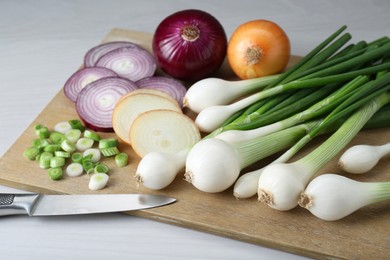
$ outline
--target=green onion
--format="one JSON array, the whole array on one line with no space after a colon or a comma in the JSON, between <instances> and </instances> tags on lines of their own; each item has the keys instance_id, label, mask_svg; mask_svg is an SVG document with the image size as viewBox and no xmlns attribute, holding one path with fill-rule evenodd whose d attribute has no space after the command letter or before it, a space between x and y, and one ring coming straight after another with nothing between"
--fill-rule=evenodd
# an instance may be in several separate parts
<instances>
[{"instance_id":1,"label":"green onion","mask_svg":"<svg viewBox=\"0 0 390 260\"><path fill-rule=\"evenodd\" d=\"M113 156L119 154L119 149L116 147L107 147L109 148L104 148L100 149L101 153L106 157L107 157Z\"/></svg>"},{"instance_id":2,"label":"green onion","mask_svg":"<svg viewBox=\"0 0 390 260\"><path fill-rule=\"evenodd\" d=\"M72 129L77 129L81 131L81 132L85 131L85 127L84 126L81 122L80 120L76 119L72 120L69 120L68 122Z\"/></svg>"},{"instance_id":3,"label":"green onion","mask_svg":"<svg viewBox=\"0 0 390 260\"><path fill-rule=\"evenodd\" d=\"M52 168L48 169L48 174L51 179L56 181L62 179L63 175L63 171L62 168L58 167L54 167L56 168Z\"/></svg>"},{"instance_id":4,"label":"green onion","mask_svg":"<svg viewBox=\"0 0 390 260\"><path fill-rule=\"evenodd\" d=\"M66 158L62 157L55 156L50 159L50 167L52 168L61 167L65 165L65 159Z\"/></svg>"},{"instance_id":5,"label":"green onion","mask_svg":"<svg viewBox=\"0 0 390 260\"><path fill-rule=\"evenodd\" d=\"M129 157L127 153L124 153L122 152L115 155L115 162L118 168L119 167L123 167L127 165L128 163L128 161Z\"/></svg>"},{"instance_id":6,"label":"green onion","mask_svg":"<svg viewBox=\"0 0 390 260\"><path fill-rule=\"evenodd\" d=\"M104 139L101 139L99 142L99 149L103 149L108 148L116 147L118 146L118 142L117 138L108 138Z\"/></svg>"},{"instance_id":7,"label":"green onion","mask_svg":"<svg viewBox=\"0 0 390 260\"><path fill-rule=\"evenodd\" d=\"M44 151L51 152L59 151L61 148L62 147L58 144L49 144L44 147Z\"/></svg>"},{"instance_id":8,"label":"green onion","mask_svg":"<svg viewBox=\"0 0 390 260\"><path fill-rule=\"evenodd\" d=\"M90 148L92 148L93 144L94 144L94 140L90 138L84 137L83 137L78 140L77 139L76 146L77 150L82 151L84 151Z\"/></svg>"},{"instance_id":9,"label":"green onion","mask_svg":"<svg viewBox=\"0 0 390 260\"><path fill-rule=\"evenodd\" d=\"M363 127L370 118L383 106L390 102L390 92L385 92L372 100L352 114L338 130L333 134L323 143L313 151L304 157L292 163L283 163L270 165L264 169L259 180L259 200L267 204L271 207L280 210L288 210L296 206L300 195L314 174L333 158L336 154L342 150Z\"/></svg>"},{"instance_id":10,"label":"green onion","mask_svg":"<svg viewBox=\"0 0 390 260\"><path fill-rule=\"evenodd\" d=\"M57 157L68 158L70 158L71 154L69 152L61 151L54 151L54 155Z\"/></svg>"},{"instance_id":11,"label":"green onion","mask_svg":"<svg viewBox=\"0 0 390 260\"><path fill-rule=\"evenodd\" d=\"M100 163L98 164L94 167L94 172L97 173L108 173L109 169L107 165L105 164Z\"/></svg>"},{"instance_id":12,"label":"green onion","mask_svg":"<svg viewBox=\"0 0 390 260\"><path fill-rule=\"evenodd\" d=\"M100 142L101 137L100 139L100 135L93 131L89 130L85 130L84 133L84 137L89 138L93 140L98 142L99 140Z\"/></svg>"},{"instance_id":13,"label":"green onion","mask_svg":"<svg viewBox=\"0 0 390 260\"><path fill-rule=\"evenodd\" d=\"M70 141L66 139L61 142L61 148L65 151L71 153L75 151L76 149L76 148L75 144Z\"/></svg>"},{"instance_id":14,"label":"green onion","mask_svg":"<svg viewBox=\"0 0 390 260\"><path fill-rule=\"evenodd\" d=\"M30 147L24 150L23 155L26 158L33 161L34 159L35 161L40 154L40 152L39 148L32 146L34 147Z\"/></svg>"},{"instance_id":15,"label":"green onion","mask_svg":"<svg viewBox=\"0 0 390 260\"><path fill-rule=\"evenodd\" d=\"M45 152L41 153L41 154L39 158L39 167L45 169L46 169L50 168L50 164L51 158L52 158L54 157L53 153L49 152Z\"/></svg>"},{"instance_id":16,"label":"green onion","mask_svg":"<svg viewBox=\"0 0 390 260\"><path fill-rule=\"evenodd\" d=\"M66 132L65 133L65 138L70 141L70 142L75 143L78 141L81 136L81 131L78 129L71 129Z\"/></svg>"},{"instance_id":17,"label":"green onion","mask_svg":"<svg viewBox=\"0 0 390 260\"><path fill-rule=\"evenodd\" d=\"M33 139L31 145L32 143L32 146L40 149L41 147L42 149L46 146L49 145L49 141L45 139Z\"/></svg>"},{"instance_id":18,"label":"green onion","mask_svg":"<svg viewBox=\"0 0 390 260\"><path fill-rule=\"evenodd\" d=\"M63 134L59 132L51 132L49 138L50 139L52 143L56 144L60 144L66 139L64 134Z\"/></svg>"},{"instance_id":19,"label":"green onion","mask_svg":"<svg viewBox=\"0 0 390 260\"><path fill-rule=\"evenodd\" d=\"M82 161L82 163L81 163L85 172L88 174L94 169L95 165L91 160L84 160L86 161Z\"/></svg>"},{"instance_id":20,"label":"green onion","mask_svg":"<svg viewBox=\"0 0 390 260\"><path fill-rule=\"evenodd\" d=\"M38 129L40 130L37 130L37 136L42 139L44 139L49 138L50 134L49 129L46 127L43 126Z\"/></svg>"},{"instance_id":21,"label":"green onion","mask_svg":"<svg viewBox=\"0 0 390 260\"><path fill-rule=\"evenodd\" d=\"M77 152L76 152L72 154L71 157L72 162L78 163L82 162L83 156L81 153Z\"/></svg>"}]
</instances>

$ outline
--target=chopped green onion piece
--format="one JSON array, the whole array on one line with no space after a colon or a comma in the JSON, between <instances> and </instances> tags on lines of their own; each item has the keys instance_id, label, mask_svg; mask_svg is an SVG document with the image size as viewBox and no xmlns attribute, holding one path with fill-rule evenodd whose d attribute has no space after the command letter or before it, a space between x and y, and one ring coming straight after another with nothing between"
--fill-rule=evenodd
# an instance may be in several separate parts
<instances>
[{"instance_id":1,"label":"chopped green onion piece","mask_svg":"<svg viewBox=\"0 0 390 260\"><path fill-rule=\"evenodd\" d=\"M39 167L45 169L50 168L50 162L52 157L53 159L53 153L49 152L45 152L41 153L41 154L39 158Z\"/></svg>"},{"instance_id":2,"label":"chopped green onion piece","mask_svg":"<svg viewBox=\"0 0 390 260\"><path fill-rule=\"evenodd\" d=\"M85 161L91 161L91 160L93 156L92 154L88 154L88 155L82 157L81 163L83 163Z\"/></svg>"},{"instance_id":3,"label":"chopped green onion piece","mask_svg":"<svg viewBox=\"0 0 390 260\"><path fill-rule=\"evenodd\" d=\"M31 160L36 160L40 153L40 152L39 148L35 147L31 147L27 148L23 153L23 156L28 159Z\"/></svg>"},{"instance_id":4,"label":"chopped green onion piece","mask_svg":"<svg viewBox=\"0 0 390 260\"><path fill-rule=\"evenodd\" d=\"M38 148L43 148L48 145L49 145L49 141L45 139L35 139L33 140L32 141L32 146Z\"/></svg>"},{"instance_id":5,"label":"chopped green onion piece","mask_svg":"<svg viewBox=\"0 0 390 260\"><path fill-rule=\"evenodd\" d=\"M82 164L84 170L88 175L89 173L89 172L92 168L92 172L95 166L93 162L89 160L86 161L83 161Z\"/></svg>"},{"instance_id":6,"label":"chopped green onion piece","mask_svg":"<svg viewBox=\"0 0 390 260\"><path fill-rule=\"evenodd\" d=\"M80 153L76 152L72 154L71 157L72 162L78 163L82 163L81 162L83 158L83 155Z\"/></svg>"},{"instance_id":7,"label":"chopped green onion piece","mask_svg":"<svg viewBox=\"0 0 390 260\"><path fill-rule=\"evenodd\" d=\"M127 165L128 163L128 154L121 152L123 153L120 153L116 155L115 156L115 162L118 168L119 167L123 167Z\"/></svg>"},{"instance_id":8,"label":"chopped green onion piece","mask_svg":"<svg viewBox=\"0 0 390 260\"><path fill-rule=\"evenodd\" d=\"M107 165L105 164L97 164L94 168L94 172L97 173L108 173L109 169Z\"/></svg>"},{"instance_id":9,"label":"chopped green onion piece","mask_svg":"<svg viewBox=\"0 0 390 260\"><path fill-rule=\"evenodd\" d=\"M54 167L56 168L51 168L48 170L48 174L51 179L54 180L59 180L63 177L63 173L62 168L58 167Z\"/></svg>"},{"instance_id":10,"label":"chopped green onion piece","mask_svg":"<svg viewBox=\"0 0 390 260\"><path fill-rule=\"evenodd\" d=\"M110 148L105 148L100 150L102 154L106 157L114 156L115 155L119 154L119 151L117 147L108 147Z\"/></svg>"},{"instance_id":11,"label":"chopped green onion piece","mask_svg":"<svg viewBox=\"0 0 390 260\"><path fill-rule=\"evenodd\" d=\"M63 140L61 143L61 148L65 151L71 153L75 151L76 149L76 148L75 144L68 140Z\"/></svg>"},{"instance_id":12,"label":"chopped green onion piece","mask_svg":"<svg viewBox=\"0 0 390 260\"><path fill-rule=\"evenodd\" d=\"M45 139L49 138L50 134L50 132L48 128L46 127L42 127L38 130L36 130L37 136L42 139Z\"/></svg>"},{"instance_id":13,"label":"chopped green onion piece","mask_svg":"<svg viewBox=\"0 0 390 260\"><path fill-rule=\"evenodd\" d=\"M64 134L63 134L59 132L52 132L49 137L49 139L53 142L51 143L57 144L61 144L63 140L65 140L66 139Z\"/></svg>"},{"instance_id":14,"label":"chopped green onion piece","mask_svg":"<svg viewBox=\"0 0 390 260\"><path fill-rule=\"evenodd\" d=\"M90 160L95 163L99 161L101 157L101 153L99 149L95 148L92 148L85 150L83 154L84 157L89 155L93 155L92 156Z\"/></svg>"},{"instance_id":15,"label":"chopped green onion piece","mask_svg":"<svg viewBox=\"0 0 390 260\"><path fill-rule=\"evenodd\" d=\"M44 147L44 151L51 152L59 151L61 148L62 147L58 144L49 144Z\"/></svg>"},{"instance_id":16,"label":"chopped green onion piece","mask_svg":"<svg viewBox=\"0 0 390 260\"><path fill-rule=\"evenodd\" d=\"M106 186L109 179L109 175L108 175L104 173L95 173L91 176L90 181L88 186L90 190L98 190L102 189Z\"/></svg>"},{"instance_id":17,"label":"chopped green onion piece","mask_svg":"<svg viewBox=\"0 0 390 260\"><path fill-rule=\"evenodd\" d=\"M98 142L101 139L99 134L97 134L97 133L90 130L85 130L84 133L84 137L89 138L93 140Z\"/></svg>"},{"instance_id":18,"label":"chopped green onion piece","mask_svg":"<svg viewBox=\"0 0 390 260\"><path fill-rule=\"evenodd\" d=\"M65 134L65 138L70 141L70 142L75 143L78 141L81 136L81 131L78 129L72 129L68 130Z\"/></svg>"},{"instance_id":19,"label":"chopped green onion piece","mask_svg":"<svg viewBox=\"0 0 390 260\"><path fill-rule=\"evenodd\" d=\"M61 167L65 165L65 158L61 157L55 156L50 159L50 167L52 168Z\"/></svg>"},{"instance_id":20,"label":"chopped green onion piece","mask_svg":"<svg viewBox=\"0 0 390 260\"><path fill-rule=\"evenodd\" d=\"M86 171L87 176L88 175L91 175L89 174L94 173L94 167L89 169Z\"/></svg>"},{"instance_id":21,"label":"chopped green onion piece","mask_svg":"<svg viewBox=\"0 0 390 260\"><path fill-rule=\"evenodd\" d=\"M69 152L61 151L55 151L54 154L55 156L65 158L70 158L71 154Z\"/></svg>"},{"instance_id":22,"label":"chopped green onion piece","mask_svg":"<svg viewBox=\"0 0 390 260\"><path fill-rule=\"evenodd\" d=\"M66 122L61 122L56 124L54 127L54 131L64 134L69 130L72 129L69 123L69 122L64 121Z\"/></svg>"},{"instance_id":23,"label":"chopped green onion piece","mask_svg":"<svg viewBox=\"0 0 390 260\"><path fill-rule=\"evenodd\" d=\"M34 126L34 129L37 135L38 135L39 130L45 126L41 124L38 124Z\"/></svg>"},{"instance_id":24,"label":"chopped green onion piece","mask_svg":"<svg viewBox=\"0 0 390 260\"><path fill-rule=\"evenodd\" d=\"M82 124L80 120L76 119L72 120L69 120L68 122L72 129L77 129L81 131L84 131L85 129L84 125Z\"/></svg>"},{"instance_id":25,"label":"chopped green onion piece","mask_svg":"<svg viewBox=\"0 0 390 260\"><path fill-rule=\"evenodd\" d=\"M82 151L84 151L92 147L94 143L94 140L90 138L84 137L83 137L78 140L77 139L76 146L77 150Z\"/></svg>"},{"instance_id":26,"label":"chopped green onion piece","mask_svg":"<svg viewBox=\"0 0 390 260\"><path fill-rule=\"evenodd\" d=\"M69 176L74 177L79 176L83 173L84 169L82 165L82 164L74 162L70 164L69 164L66 169L66 174Z\"/></svg>"},{"instance_id":27,"label":"chopped green onion piece","mask_svg":"<svg viewBox=\"0 0 390 260\"><path fill-rule=\"evenodd\" d=\"M118 140L115 138L107 138L105 139L101 139L99 142L99 149L102 149L114 147L118 146Z\"/></svg>"}]
</instances>

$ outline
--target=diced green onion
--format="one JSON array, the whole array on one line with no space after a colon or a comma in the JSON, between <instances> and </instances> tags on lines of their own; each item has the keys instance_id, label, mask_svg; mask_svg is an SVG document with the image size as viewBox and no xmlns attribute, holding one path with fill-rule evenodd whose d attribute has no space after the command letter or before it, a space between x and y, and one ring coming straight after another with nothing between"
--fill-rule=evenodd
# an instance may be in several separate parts
<instances>
[{"instance_id":1,"label":"diced green onion","mask_svg":"<svg viewBox=\"0 0 390 260\"><path fill-rule=\"evenodd\" d=\"M45 139L36 139L32 140L32 143L31 143L33 147L42 148L43 148L49 144L49 141Z\"/></svg>"},{"instance_id":2,"label":"diced green onion","mask_svg":"<svg viewBox=\"0 0 390 260\"><path fill-rule=\"evenodd\" d=\"M49 144L44 147L44 151L51 152L59 151L61 148L62 147L58 144Z\"/></svg>"},{"instance_id":3,"label":"diced green onion","mask_svg":"<svg viewBox=\"0 0 390 260\"><path fill-rule=\"evenodd\" d=\"M63 176L63 172L62 168L58 167L54 167L56 168L51 168L48 170L48 174L51 179L54 180L60 180Z\"/></svg>"},{"instance_id":4,"label":"diced green onion","mask_svg":"<svg viewBox=\"0 0 390 260\"><path fill-rule=\"evenodd\" d=\"M93 170L95 166L93 162L89 160L85 161L83 161L82 164L84 170L88 175L90 172L90 170Z\"/></svg>"},{"instance_id":5,"label":"diced green onion","mask_svg":"<svg viewBox=\"0 0 390 260\"><path fill-rule=\"evenodd\" d=\"M108 157L113 156L119 154L119 151L117 147L110 147L106 148L100 149L101 153L106 157Z\"/></svg>"},{"instance_id":6,"label":"diced green onion","mask_svg":"<svg viewBox=\"0 0 390 260\"><path fill-rule=\"evenodd\" d=\"M99 142L99 149L111 148L114 147L118 146L118 140L115 138L104 138L106 139L101 139Z\"/></svg>"},{"instance_id":7,"label":"diced green onion","mask_svg":"<svg viewBox=\"0 0 390 260\"><path fill-rule=\"evenodd\" d=\"M70 141L66 139L61 142L61 148L65 151L71 153L75 151L76 149L76 148L75 144Z\"/></svg>"},{"instance_id":8,"label":"diced green onion","mask_svg":"<svg viewBox=\"0 0 390 260\"><path fill-rule=\"evenodd\" d=\"M95 148L92 148L85 150L83 154L84 157L89 155L93 155L92 156L90 160L95 163L98 162L101 158L101 153L99 149Z\"/></svg>"},{"instance_id":9,"label":"diced green onion","mask_svg":"<svg viewBox=\"0 0 390 260\"><path fill-rule=\"evenodd\" d=\"M72 154L71 157L72 162L78 163L82 163L81 162L83 158L83 155L81 153L77 152L76 152Z\"/></svg>"},{"instance_id":10,"label":"diced green onion","mask_svg":"<svg viewBox=\"0 0 390 260\"><path fill-rule=\"evenodd\" d=\"M42 127L38 130L36 130L37 136L42 139L44 139L49 138L50 134L50 132L48 128L43 126L44 127Z\"/></svg>"},{"instance_id":11,"label":"diced green onion","mask_svg":"<svg viewBox=\"0 0 390 260\"><path fill-rule=\"evenodd\" d=\"M99 163L101 164L97 164L94 168L94 172L97 173L108 173L109 169L107 165L105 164Z\"/></svg>"},{"instance_id":12,"label":"diced green onion","mask_svg":"<svg viewBox=\"0 0 390 260\"><path fill-rule=\"evenodd\" d=\"M116 155L115 156L115 162L118 168L119 167L123 167L127 165L128 163L128 155L129 154L121 152L123 153L120 153Z\"/></svg>"},{"instance_id":13,"label":"diced green onion","mask_svg":"<svg viewBox=\"0 0 390 260\"><path fill-rule=\"evenodd\" d=\"M66 122L61 122L57 123L54 127L54 131L64 134L69 130L72 129L69 123L69 122L64 121Z\"/></svg>"},{"instance_id":14,"label":"diced green onion","mask_svg":"<svg viewBox=\"0 0 390 260\"><path fill-rule=\"evenodd\" d=\"M37 147L31 146L33 147L30 147L24 150L23 155L26 158L33 161L34 160L36 160L40 153L40 151Z\"/></svg>"},{"instance_id":15,"label":"diced green onion","mask_svg":"<svg viewBox=\"0 0 390 260\"><path fill-rule=\"evenodd\" d=\"M98 142L99 140L100 142L101 137L100 139L100 135L93 131L89 130L85 130L84 133L84 137L89 138L93 140Z\"/></svg>"},{"instance_id":16,"label":"diced green onion","mask_svg":"<svg viewBox=\"0 0 390 260\"><path fill-rule=\"evenodd\" d=\"M83 173L84 169L82 165L82 164L74 162L70 164L69 164L66 169L66 174L69 176L74 177L79 176Z\"/></svg>"},{"instance_id":17,"label":"diced green onion","mask_svg":"<svg viewBox=\"0 0 390 260\"><path fill-rule=\"evenodd\" d=\"M55 156L50 159L50 167L52 168L61 167L65 165L65 158L61 157L60 157Z\"/></svg>"},{"instance_id":18,"label":"diced green onion","mask_svg":"<svg viewBox=\"0 0 390 260\"><path fill-rule=\"evenodd\" d=\"M53 159L53 153L49 152L44 152L42 153L41 154L39 160L39 164L40 168L41 168L45 169L50 168L50 162L52 157Z\"/></svg>"},{"instance_id":19,"label":"diced green onion","mask_svg":"<svg viewBox=\"0 0 390 260\"><path fill-rule=\"evenodd\" d=\"M70 158L71 154L69 152L61 151L54 151L54 155L57 157L68 158Z\"/></svg>"},{"instance_id":20,"label":"diced green onion","mask_svg":"<svg viewBox=\"0 0 390 260\"><path fill-rule=\"evenodd\" d=\"M72 119L74 120L69 120L68 122L72 129L77 129L81 131L82 133L85 129L85 128L83 124L82 124L80 120L76 119Z\"/></svg>"},{"instance_id":21,"label":"diced green onion","mask_svg":"<svg viewBox=\"0 0 390 260\"><path fill-rule=\"evenodd\" d=\"M78 140L77 139L76 146L77 150L82 151L84 151L90 148L92 148L93 144L94 144L94 140L90 138L84 137L83 137Z\"/></svg>"},{"instance_id":22,"label":"diced green onion","mask_svg":"<svg viewBox=\"0 0 390 260\"><path fill-rule=\"evenodd\" d=\"M65 140L66 139L64 134L54 131L56 132L51 132L50 137L49 135L49 139L50 139L52 143L57 144L61 144L63 140Z\"/></svg>"},{"instance_id":23,"label":"diced green onion","mask_svg":"<svg viewBox=\"0 0 390 260\"><path fill-rule=\"evenodd\" d=\"M34 126L34 129L37 135L38 135L40 129L44 127L44 125L40 124L38 124Z\"/></svg>"},{"instance_id":24,"label":"diced green onion","mask_svg":"<svg viewBox=\"0 0 390 260\"><path fill-rule=\"evenodd\" d=\"M75 143L78 141L81 136L81 131L78 129L72 129L68 130L65 134L65 138L70 141L70 142Z\"/></svg>"}]
</instances>

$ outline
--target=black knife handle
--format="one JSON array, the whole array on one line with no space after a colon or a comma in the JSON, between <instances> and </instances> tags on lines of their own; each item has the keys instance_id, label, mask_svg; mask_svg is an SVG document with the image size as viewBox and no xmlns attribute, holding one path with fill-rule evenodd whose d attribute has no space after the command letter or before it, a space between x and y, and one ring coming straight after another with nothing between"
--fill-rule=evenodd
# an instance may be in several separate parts
<instances>
[{"instance_id":1,"label":"black knife handle","mask_svg":"<svg viewBox=\"0 0 390 260\"><path fill-rule=\"evenodd\" d=\"M18 194L18 193L12 194L14 193L0 193L0 216L8 215L21 214L27 214L31 216L32 214L33 209L37 199L39 198L39 194L29 193Z\"/></svg>"}]
</instances>

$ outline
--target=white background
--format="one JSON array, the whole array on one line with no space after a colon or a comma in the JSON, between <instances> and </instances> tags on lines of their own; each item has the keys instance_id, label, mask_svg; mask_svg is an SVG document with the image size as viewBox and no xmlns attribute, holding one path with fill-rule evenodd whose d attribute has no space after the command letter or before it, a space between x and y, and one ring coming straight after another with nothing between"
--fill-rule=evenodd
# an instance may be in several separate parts
<instances>
[{"instance_id":1,"label":"white background","mask_svg":"<svg viewBox=\"0 0 390 260\"><path fill-rule=\"evenodd\" d=\"M60 89L66 80L79 66L86 51L100 42L103 37L114 27L153 33L159 22L175 11L192 8L201 9L212 14L224 25L228 37L240 23L259 18L272 20L284 28L291 40L293 55L304 55L331 33L344 24L348 25L348 31L352 33L354 42L364 39L368 41L390 34L390 0L350 0L340 1L330 0L324 1L302 0L293 1L283 0L235 0L223 1L201 0L194 1L176 0L157 1L113 0L108 1L98 0L53 1L45 0L0 0L0 155L4 154L31 122ZM0 218L0 259L210 259L302 259L302 257L279 251L221 237L118 213L106 215L33 218L22 216ZM0 191L10 191L10 188L0 186Z\"/></svg>"}]
</instances>

